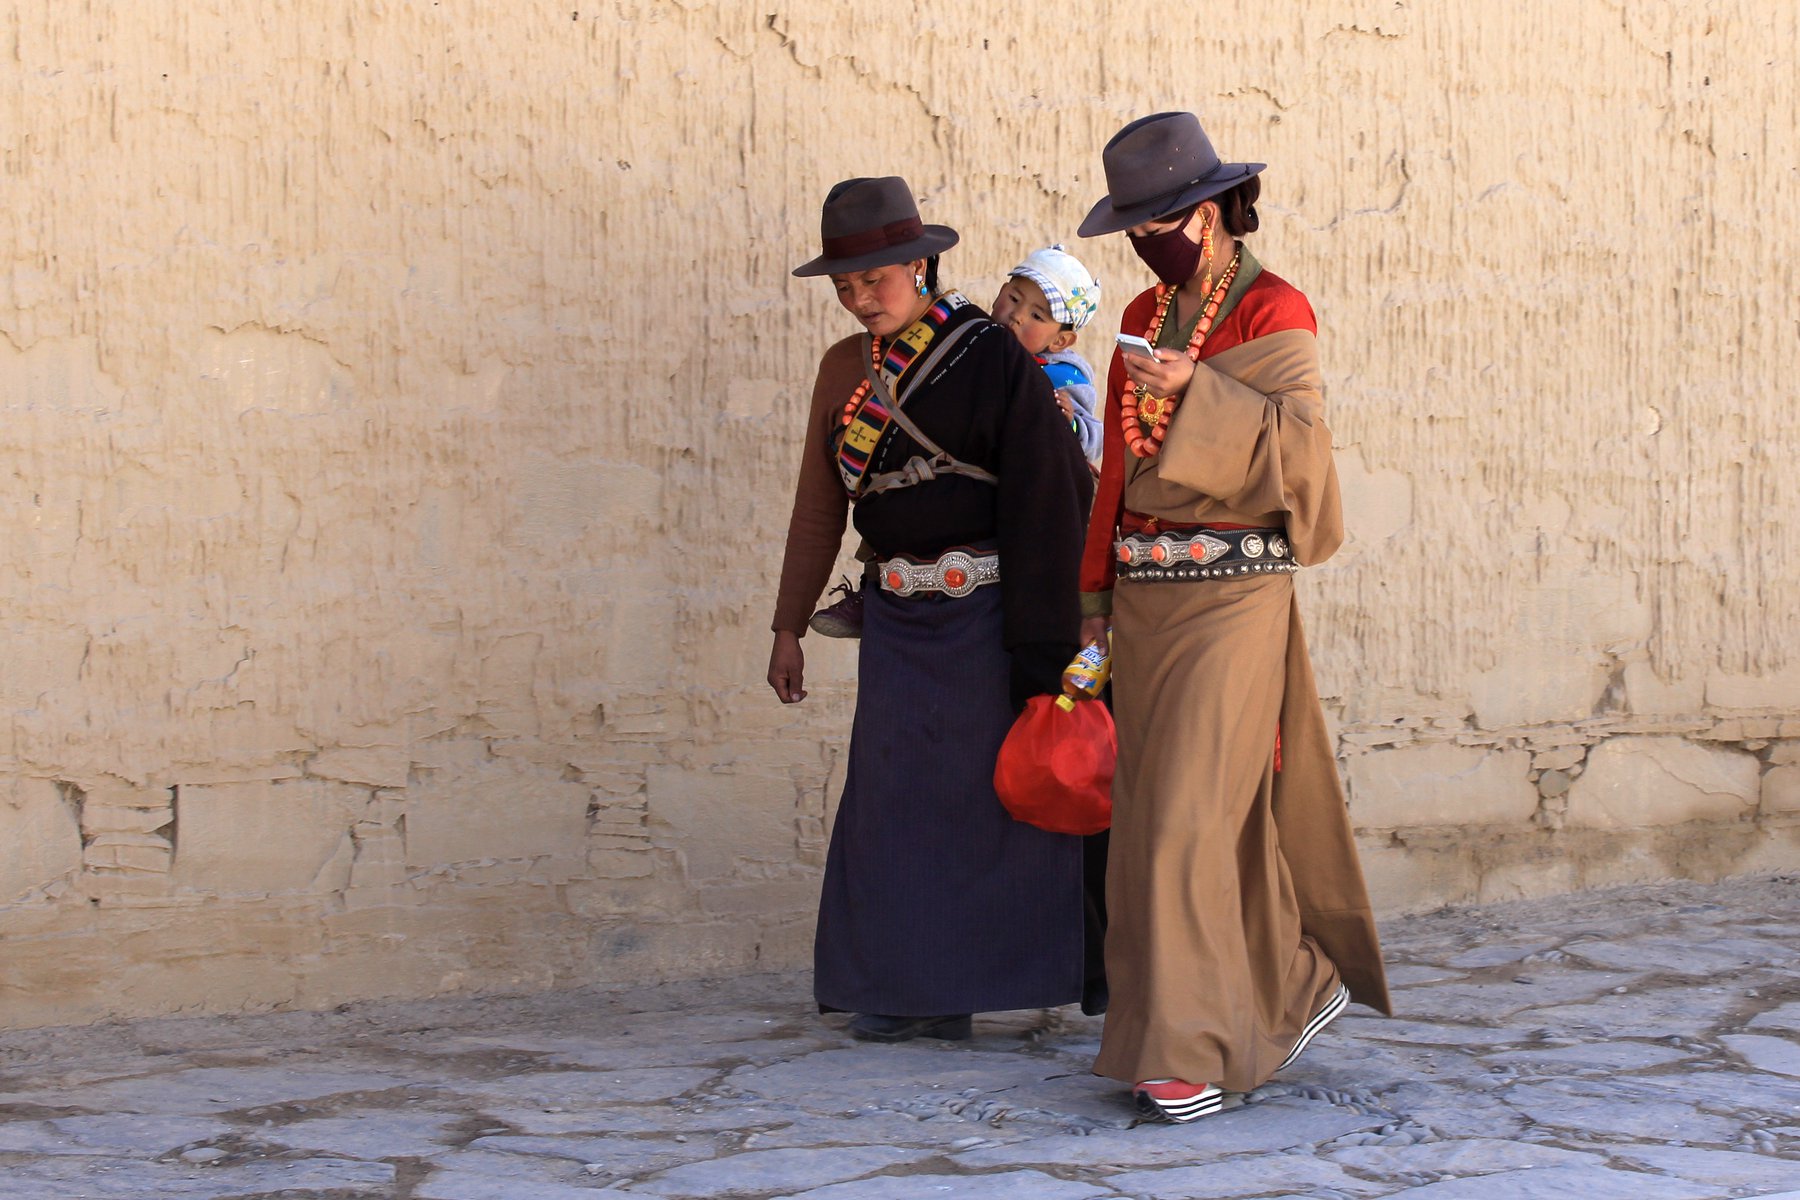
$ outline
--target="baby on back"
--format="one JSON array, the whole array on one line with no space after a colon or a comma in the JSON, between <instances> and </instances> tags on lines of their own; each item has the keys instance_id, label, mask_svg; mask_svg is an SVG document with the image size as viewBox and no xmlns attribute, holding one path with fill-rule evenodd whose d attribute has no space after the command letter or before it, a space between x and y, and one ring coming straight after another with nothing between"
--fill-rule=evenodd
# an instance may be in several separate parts
<instances>
[{"instance_id":1,"label":"baby on back","mask_svg":"<svg viewBox=\"0 0 1800 1200\"><path fill-rule=\"evenodd\" d=\"M1044 368L1090 466L1097 474L1102 448L1102 435L1093 368L1074 348L1079 331L1098 311L1101 287L1085 266L1059 244L1032 252L1009 273L990 309L994 321L1008 328Z\"/></svg>"}]
</instances>

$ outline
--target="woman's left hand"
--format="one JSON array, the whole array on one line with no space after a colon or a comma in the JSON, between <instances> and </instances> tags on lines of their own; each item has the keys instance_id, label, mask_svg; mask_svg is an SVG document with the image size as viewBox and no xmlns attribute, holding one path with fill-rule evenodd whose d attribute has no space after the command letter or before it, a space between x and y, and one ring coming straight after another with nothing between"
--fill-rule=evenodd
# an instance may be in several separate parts
<instances>
[{"instance_id":1,"label":"woman's left hand","mask_svg":"<svg viewBox=\"0 0 1800 1200\"><path fill-rule=\"evenodd\" d=\"M1158 351L1159 359L1154 363L1139 355L1127 353L1122 356L1126 373L1132 384L1145 386L1151 396L1162 398L1182 396L1191 382L1197 366L1183 351L1163 349Z\"/></svg>"},{"instance_id":2,"label":"woman's left hand","mask_svg":"<svg viewBox=\"0 0 1800 1200\"><path fill-rule=\"evenodd\" d=\"M783 704L797 703L808 695L803 687L804 669L804 655L797 634L790 632L775 632L767 675L767 681Z\"/></svg>"}]
</instances>

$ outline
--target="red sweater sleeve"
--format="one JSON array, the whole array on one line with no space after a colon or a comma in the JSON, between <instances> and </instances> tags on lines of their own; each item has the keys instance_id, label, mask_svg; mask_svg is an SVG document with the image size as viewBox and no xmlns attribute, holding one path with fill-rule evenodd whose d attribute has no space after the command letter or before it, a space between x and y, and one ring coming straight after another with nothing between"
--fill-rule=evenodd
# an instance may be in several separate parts
<instances>
[{"instance_id":1,"label":"red sweater sleeve","mask_svg":"<svg viewBox=\"0 0 1800 1200\"><path fill-rule=\"evenodd\" d=\"M1113 546L1122 514L1127 451L1122 432L1122 398L1127 382L1121 352L1115 347L1110 361L1103 412L1103 446L1101 470L1089 521L1081 566L1080 587L1085 597L1109 593L1115 583L1116 567ZM1121 331L1146 335L1155 307L1155 290L1149 289L1139 294L1126 308L1121 319ZM1084 597L1083 612L1106 611Z\"/></svg>"}]
</instances>

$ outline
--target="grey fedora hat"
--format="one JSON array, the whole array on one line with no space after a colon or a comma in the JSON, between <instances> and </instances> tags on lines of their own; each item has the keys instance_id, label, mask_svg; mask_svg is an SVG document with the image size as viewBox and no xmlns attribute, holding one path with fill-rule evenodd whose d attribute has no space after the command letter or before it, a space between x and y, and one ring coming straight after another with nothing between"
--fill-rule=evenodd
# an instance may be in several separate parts
<instances>
[{"instance_id":1,"label":"grey fedora hat","mask_svg":"<svg viewBox=\"0 0 1800 1200\"><path fill-rule=\"evenodd\" d=\"M1077 230L1080 237L1091 237L1116 232L1201 202L1223 192L1264 170L1266 163L1222 163L1194 113L1166 112L1140 118L1123 127L1105 146L1102 159L1109 193L1094 206Z\"/></svg>"},{"instance_id":2,"label":"grey fedora hat","mask_svg":"<svg viewBox=\"0 0 1800 1200\"><path fill-rule=\"evenodd\" d=\"M847 179L833 186L824 203L821 216L822 253L793 270L792 275L806 277L863 270L932 256L957 244L960 236L948 226L923 224L910 188L900 176Z\"/></svg>"}]
</instances>

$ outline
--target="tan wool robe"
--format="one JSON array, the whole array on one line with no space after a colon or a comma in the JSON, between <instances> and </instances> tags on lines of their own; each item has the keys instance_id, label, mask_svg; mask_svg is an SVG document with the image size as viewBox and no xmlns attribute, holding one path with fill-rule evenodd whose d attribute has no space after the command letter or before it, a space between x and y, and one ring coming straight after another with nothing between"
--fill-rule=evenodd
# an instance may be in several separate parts
<instances>
[{"instance_id":1,"label":"tan wool robe","mask_svg":"<svg viewBox=\"0 0 1800 1200\"><path fill-rule=\"evenodd\" d=\"M1165 525L1231 524L1282 529L1302 566L1323 561L1342 541L1342 521L1310 308L1298 291L1261 269L1245 250L1245 262L1157 458L1139 459L1126 449L1118 427L1125 375L1115 355L1107 406L1107 458L1083 569L1084 606L1114 615L1114 705L1120 743L1107 886L1109 921L1105 956L1112 999L1094 1072L1126 1082L1169 1077L1246 1092L1265 1081L1293 1048L1305 1023L1346 983L1355 1000L1387 1013L1389 1002L1379 945L1288 574L1179 582L1120 581L1111 592L1111 544L1123 513ZM1126 310L1124 331L1148 333L1155 295L1148 291ZM1187 334L1169 321L1161 344L1185 346Z\"/></svg>"}]
</instances>

